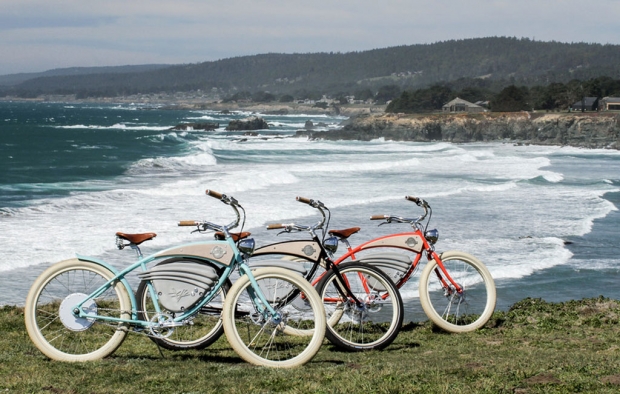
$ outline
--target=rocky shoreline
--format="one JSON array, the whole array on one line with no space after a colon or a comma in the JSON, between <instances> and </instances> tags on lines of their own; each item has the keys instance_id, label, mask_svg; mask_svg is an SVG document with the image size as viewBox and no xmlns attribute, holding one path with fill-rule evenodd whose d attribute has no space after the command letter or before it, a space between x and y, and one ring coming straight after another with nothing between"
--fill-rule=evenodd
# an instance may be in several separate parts
<instances>
[{"instance_id":1,"label":"rocky shoreline","mask_svg":"<svg viewBox=\"0 0 620 394\"><path fill-rule=\"evenodd\" d=\"M319 114L338 115L349 117L341 129L325 131L314 131L310 128L298 131L296 136L327 140L359 140L366 141L382 138L386 140L423 142L442 141L457 143L484 142L496 141L520 144L549 145L620 150L620 112L567 113L524 112L514 113L438 114L396 114L384 112L385 106L360 105L348 105L324 109L307 104L287 103L269 103L265 104L241 103L177 103L168 107L170 109L205 109L221 111L242 111L265 114L300 114L315 115Z\"/></svg>"},{"instance_id":2,"label":"rocky shoreline","mask_svg":"<svg viewBox=\"0 0 620 394\"><path fill-rule=\"evenodd\" d=\"M311 132L303 131L298 132L299 137L305 135L313 139L338 140L370 140L382 138L386 140L427 142L432 141L444 141L458 143L500 141L522 144L571 146L589 148L620 149L620 113L531 113L516 113L448 114L410 115L385 113L381 114L364 114L353 117L340 130Z\"/></svg>"},{"instance_id":3,"label":"rocky shoreline","mask_svg":"<svg viewBox=\"0 0 620 394\"><path fill-rule=\"evenodd\" d=\"M361 140L366 141L382 138L386 140L427 142L440 141L459 143L499 141L523 144L571 146L575 147L613 149L620 150L620 112L565 113L523 112L515 113L437 114L402 114L384 113L385 105L368 105L364 104L331 106L323 108L307 103L225 103L214 101L184 99L153 101L140 101L132 97L104 100L98 99L77 100L64 96L54 96L30 101L133 103L145 105L156 105L159 109L183 110L243 111L256 114L277 115L295 114L343 116L349 118L340 129L327 131L299 130L296 136L314 139L335 140Z\"/></svg>"}]
</instances>

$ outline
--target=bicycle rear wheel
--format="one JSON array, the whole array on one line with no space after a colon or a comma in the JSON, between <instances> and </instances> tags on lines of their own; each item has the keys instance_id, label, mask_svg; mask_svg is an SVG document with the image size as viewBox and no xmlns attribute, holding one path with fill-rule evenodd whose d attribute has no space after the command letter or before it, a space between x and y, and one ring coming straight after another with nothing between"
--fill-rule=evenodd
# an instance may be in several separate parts
<instances>
[{"instance_id":1,"label":"bicycle rear wheel","mask_svg":"<svg viewBox=\"0 0 620 394\"><path fill-rule=\"evenodd\" d=\"M76 259L70 259L55 264L47 269L36 279L27 296L24 314L27 331L35 346L49 358L60 361L88 361L101 359L111 354L122 344L127 332L127 324L110 322L104 320L76 317L73 313L73 307L85 299L96 290L116 277L111 271L101 265ZM120 281L115 281L100 295L87 301L82 305L82 309L97 316L130 319L132 310L130 298L126 288Z\"/></svg>"},{"instance_id":2,"label":"bicycle rear wheel","mask_svg":"<svg viewBox=\"0 0 620 394\"><path fill-rule=\"evenodd\" d=\"M490 318L495 308L496 300L496 290L492 276L482 262L471 255L458 251L448 251L440 255L441 260L448 274L462 289L461 293L457 292L455 288L446 277L435 260L430 261L422 271L419 288L421 305L429 319L435 324L446 331L456 333L473 331L483 326Z\"/></svg>"},{"instance_id":3,"label":"bicycle rear wheel","mask_svg":"<svg viewBox=\"0 0 620 394\"><path fill-rule=\"evenodd\" d=\"M333 269L329 270L317 284L317 290L324 303L328 324L326 336L335 346L348 351L359 351L385 348L396 338L402 325L403 317L403 305L400 293L387 275L378 269L368 265L355 262L349 262L338 265L338 269L346 283L343 285ZM359 305L351 298L341 293L347 285L360 303Z\"/></svg>"},{"instance_id":4,"label":"bicycle rear wheel","mask_svg":"<svg viewBox=\"0 0 620 394\"><path fill-rule=\"evenodd\" d=\"M149 336L149 338L163 348L170 350L186 350L193 349L200 350L206 348L219 339L224 332L221 317L221 313L224 301L231 286L230 282L226 281L221 288L217 295L207 304L200 309L200 311L190 318L186 325L179 327L175 327L171 334L166 337ZM156 314L146 281L141 281L136 293L136 296L140 311L139 314L141 320L148 321ZM168 313L174 317L173 312Z\"/></svg>"},{"instance_id":5,"label":"bicycle rear wheel","mask_svg":"<svg viewBox=\"0 0 620 394\"><path fill-rule=\"evenodd\" d=\"M270 316L260 312L256 304L255 290L246 274L234 283L225 300L222 318L225 332L230 345L246 361L256 365L280 368L288 368L303 365L314 357L322 344L325 333L325 314L322 303L315 289L300 275L281 268L261 268L252 272L260 289L264 289L265 298L276 311L278 316Z\"/></svg>"}]
</instances>

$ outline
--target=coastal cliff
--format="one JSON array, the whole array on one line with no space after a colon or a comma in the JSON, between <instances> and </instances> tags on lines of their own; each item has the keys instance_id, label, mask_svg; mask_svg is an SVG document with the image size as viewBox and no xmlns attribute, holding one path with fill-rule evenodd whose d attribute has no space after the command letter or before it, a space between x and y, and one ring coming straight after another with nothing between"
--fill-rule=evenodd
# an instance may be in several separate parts
<instances>
[{"instance_id":1,"label":"coastal cliff","mask_svg":"<svg viewBox=\"0 0 620 394\"><path fill-rule=\"evenodd\" d=\"M620 115L613 113L570 113L554 114L521 112L517 113L446 114L421 115L385 114L364 114L351 118L341 130L323 131L308 133L300 131L300 135L305 134L314 139L337 140L371 140L380 138L397 141L446 141L458 143L489 141L498 141L542 145L565 145L578 147L620 149Z\"/></svg>"}]
</instances>

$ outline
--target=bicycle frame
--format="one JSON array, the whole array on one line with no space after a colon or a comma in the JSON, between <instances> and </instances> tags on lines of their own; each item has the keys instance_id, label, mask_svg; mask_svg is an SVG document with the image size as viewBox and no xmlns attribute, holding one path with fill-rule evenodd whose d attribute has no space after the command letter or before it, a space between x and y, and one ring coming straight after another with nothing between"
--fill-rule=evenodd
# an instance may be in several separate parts
<instances>
[{"instance_id":1,"label":"bicycle frame","mask_svg":"<svg viewBox=\"0 0 620 394\"><path fill-rule=\"evenodd\" d=\"M281 255L299 258L314 264L312 268L305 278L315 285L321 277L312 279L319 265L323 262L326 270L333 268L341 279L337 267L341 263L348 261L365 261L356 259L356 254L366 250L385 248L391 248L404 250L415 253L406 272L395 284L397 288L402 287L410 278L419 266L423 254L426 254L428 261L435 260L439 268L434 270L438 278L446 290L451 284L457 293L462 293L463 289L452 277L446 269L439 254L435 252L433 244L430 243L421 227L420 222L427 216L430 206L423 200L414 197L406 196L407 200L415 202L424 208L425 214L416 219L406 219L398 217L379 215L371 217L372 221L382 219L389 223L393 221L406 222L415 227L415 231L392 234L376 238L365 242L353 248L348 241L346 236L336 237L347 246L347 252L336 259L332 259L314 230L321 228L325 221L325 214L322 209L328 209L320 202L297 196L298 201L303 202L319 210L323 216L323 220L313 226L308 227L291 224L286 225L282 224L267 226L268 229L284 228L286 233L293 230L310 232L312 241L286 241L264 246L256 250L253 255L255 257L263 255ZM351 293L347 283L343 280L346 293ZM385 263L384 267L393 268L389 263ZM340 232L336 230L328 233L333 234ZM364 286L367 286L363 278ZM345 295L345 291L340 294Z\"/></svg>"},{"instance_id":2,"label":"bicycle frame","mask_svg":"<svg viewBox=\"0 0 620 394\"><path fill-rule=\"evenodd\" d=\"M302 197L297 197L298 201L305 203L319 210L323 216L323 220L313 226L308 227L304 226L288 225L271 225L266 228L271 229L285 228L284 232L290 232L293 227L299 231L308 231L313 239L310 241L297 240L287 241L266 245L260 248L256 249L252 255L254 257L270 255L290 256L303 259L306 262L311 262L313 265L310 271L304 276L314 287L322 277L322 274L316 278L313 278L322 262L326 271L333 269L339 281L336 286L341 296L351 298L358 306L363 304L353 293L347 280L341 274L339 269L321 240L314 230L322 228L325 221L324 205L319 201L310 200ZM367 292L371 291L366 282L366 278L359 276ZM344 285L341 289L340 283Z\"/></svg>"},{"instance_id":3,"label":"bicycle frame","mask_svg":"<svg viewBox=\"0 0 620 394\"><path fill-rule=\"evenodd\" d=\"M165 258L172 258L176 257L198 259L220 267L219 278L217 282L201 300L188 310L173 318L171 323L164 323L164 326L172 327L182 325L184 320L194 315L217 295L224 283L228 280L235 268L239 269L240 276L247 275L253 289L251 293L253 303L261 314L278 315L261 291L249 267L245 262L242 254L230 234L225 230L226 239L222 241L216 240L190 243L172 247L140 259L133 264L120 271L102 260L85 256L77 256L79 260L86 261L101 265L110 270L115 276L88 296L73 308L78 317L103 321L122 323L145 327L161 326L161 323L138 320L138 304L133 291L126 278L128 274L140 268L144 272L149 264L160 261ZM99 296L112 286L119 281L124 285L130 297L132 308L130 319L117 318L90 313L81 307L90 300ZM163 313L158 301L158 296L150 280L148 282L148 289L151 297L154 301L154 306L157 313ZM132 248L138 249L138 255L142 256L137 245L132 245ZM214 257L206 257L210 254ZM224 258L227 254L230 258Z\"/></svg>"},{"instance_id":4,"label":"bicycle frame","mask_svg":"<svg viewBox=\"0 0 620 394\"><path fill-rule=\"evenodd\" d=\"M453 285L458 292L462 291L460 285L454 281L445 268L439 256L425 238L419 229L414 232L398 233L380 237L361 244L354 248L346 241L347 252L333 262L337 265L348 260L357 261L355 254L365 250L381 248L392 248L401 249L416 253L409 268L402 277L394 284L399 288L407 282L418 267L424 252L426 252L428 261L435 260L437 263L446 279ZM439 279L447 285L442 277ZM413 247L409 246L409 243L414 243Z\"/></svg>"},{"instance_id":5,"label":"bicycle frame","mask_svg":"<svg viewBox=\"0 0 620 394\"><path fill-rule=\"evenodd\" d=\"M333 269L340 282L344 284L344 288L337 288L342 296L347 296L354 300L357 304L361 303L351 290L347 280L341 274L336 265L330 257L318 238L314 233L312 241L285 241L264 246L258 249L253 253L253 257L272 255L287 256L302 258L307 262L313 263L311 270L304 276L314 287L322 277L323 274L315 278L314 277L322 261L326 270ZM315 250L309 256L304 250ZM365 283L366 281L363 277L362 280L369 291L368 287ZM316 252L317 248L319 252Z\"/></svg>"}]
</instances>

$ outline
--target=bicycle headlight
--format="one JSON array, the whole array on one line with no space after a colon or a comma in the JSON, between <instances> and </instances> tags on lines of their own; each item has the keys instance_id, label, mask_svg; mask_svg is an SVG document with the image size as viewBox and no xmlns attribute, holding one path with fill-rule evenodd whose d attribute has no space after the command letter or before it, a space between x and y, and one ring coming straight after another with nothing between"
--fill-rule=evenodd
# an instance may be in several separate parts
<instances>
[{"instance_id":1,"label":"bicycle headlight","mask_svg":"<svg viewBox=\"0 0 620 394\"><path fill-rule=\"evenodd\" d=\"M255 242L253 238L248 238L241 240L238 244L238 248L240 252L247 255L251 255L253 252L255 248Z\"/></svg>"},{"instance_id":2,"label":"bicycle headlight","mask_svg":"<svg viewBox=\"0 0 620 394\"><path fill-rule=\"evenodd\" d=\"M325 248L328 252L333 254L337 252L338 246L338 242L339 242L337 237L330 237L326 239L325 240L323 244Z\"/></svg>"},{"instance_id":3,"label":"bicycle headlight","mask_svg":"<svg viewBox=\"0 0 620 394\"><path fill-rule=\"evenodd\" d=\"M438 231L437 229L434 229L426 231L425 236L426 240L431 244L435 244L437 241L439 236Z\"/></svg>"}]
</instances>

